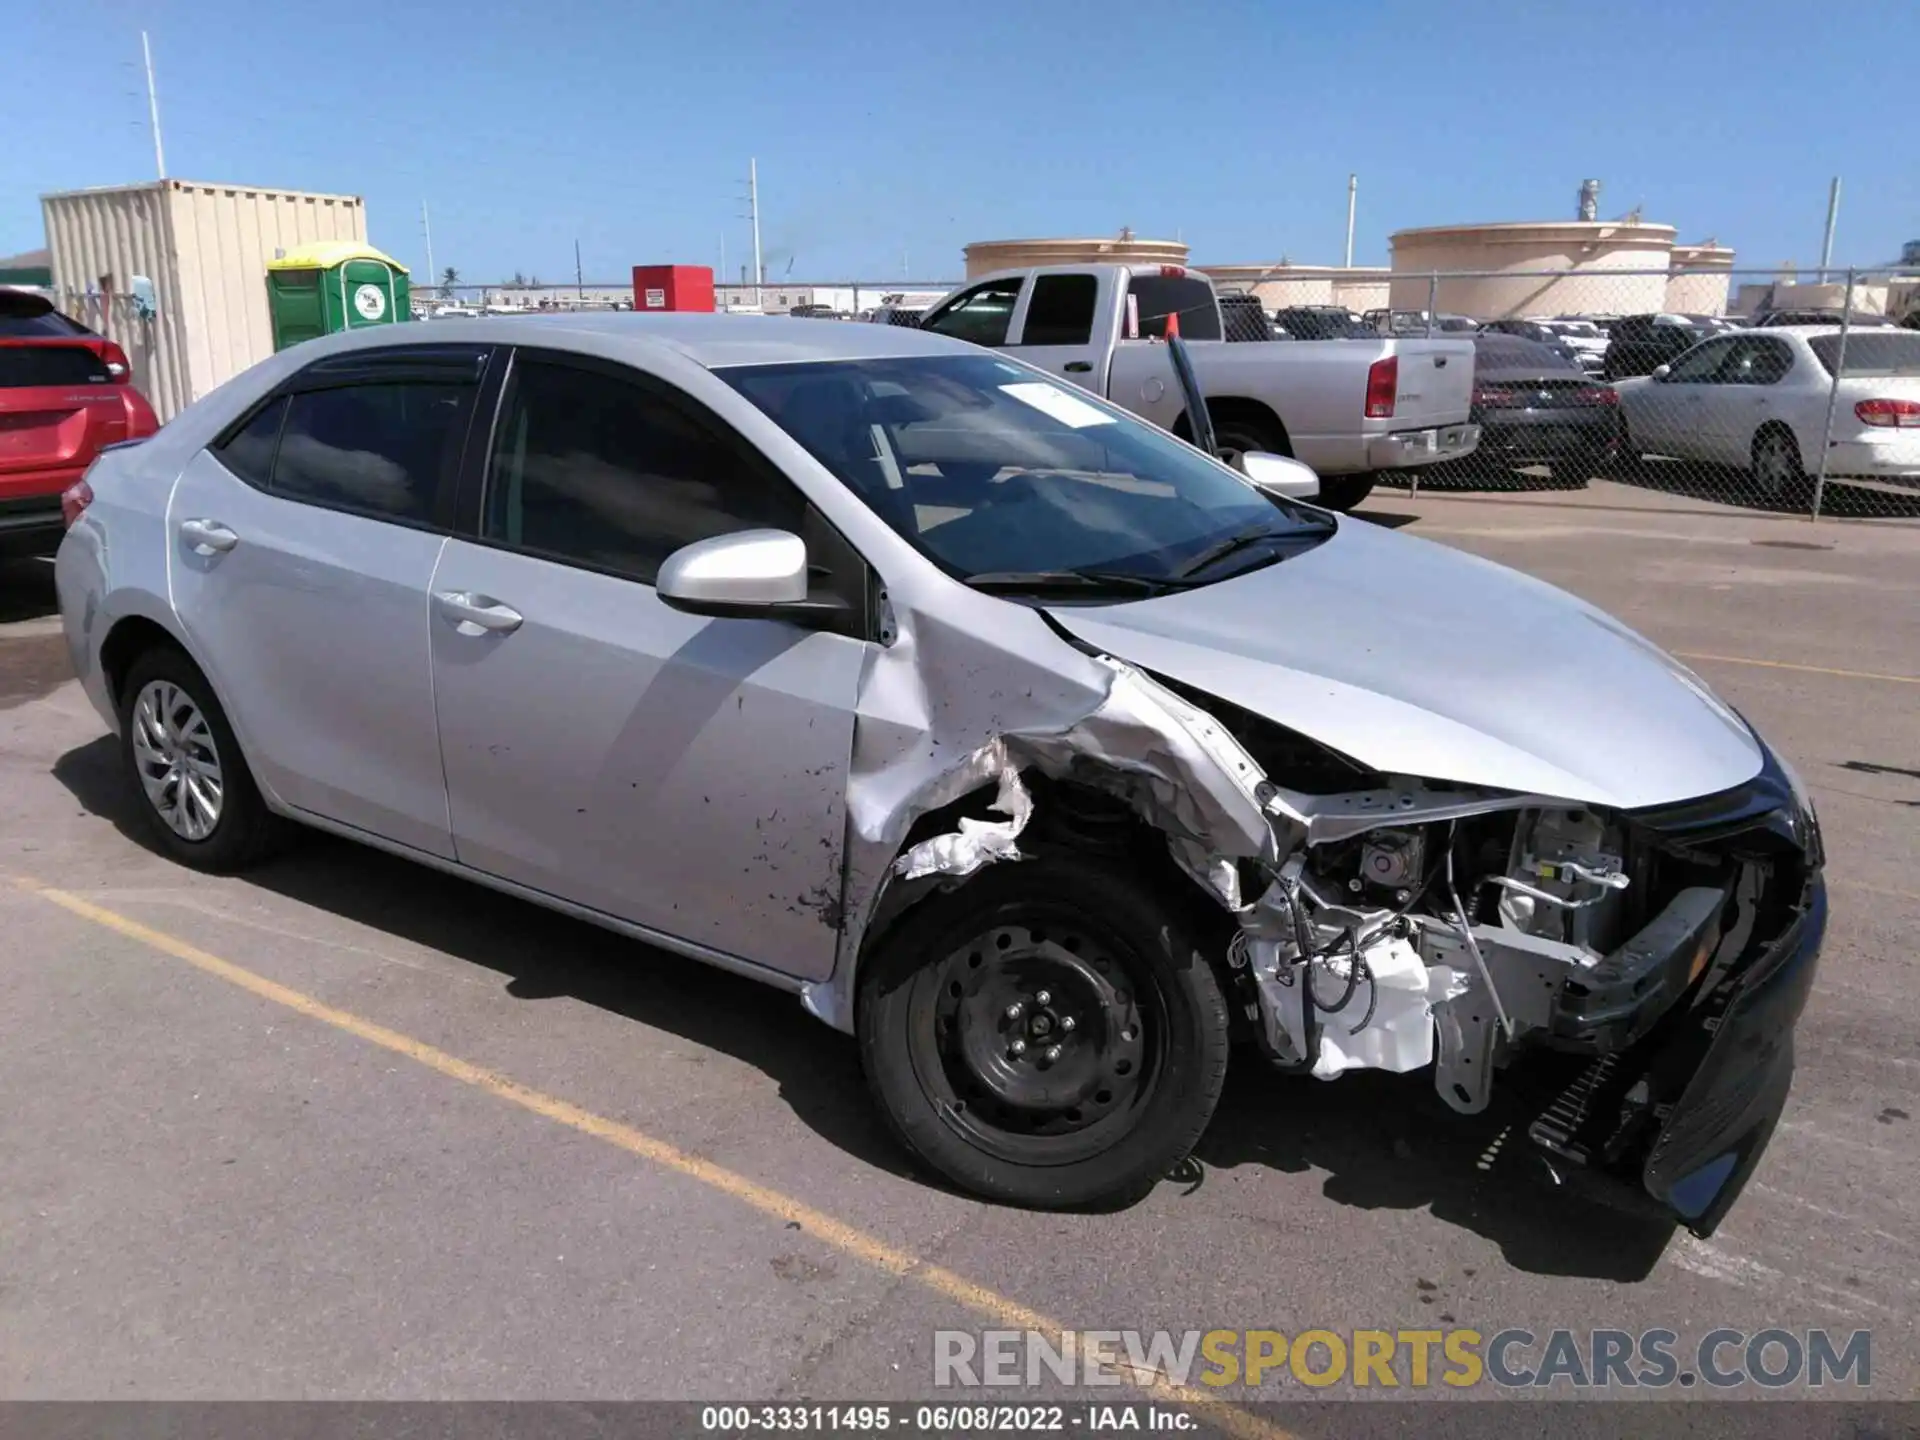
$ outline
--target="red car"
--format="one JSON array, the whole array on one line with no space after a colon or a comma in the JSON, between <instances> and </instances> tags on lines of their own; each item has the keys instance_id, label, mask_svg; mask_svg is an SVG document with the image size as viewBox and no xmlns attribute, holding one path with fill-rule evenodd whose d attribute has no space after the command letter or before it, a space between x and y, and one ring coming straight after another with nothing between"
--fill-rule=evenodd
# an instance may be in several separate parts
<instances>
[{"instance_id":1,"label":"red car","mask_svg":"<svg viewBox=\"0 0 1920 1440\"><path fill-rule=\"evenodd\" d=\"M121 347L60 314L47 299L33 292L0 288L0 558L54 554L64 531L62 493L79 481L104 446L148 437L159 428L153 409L131 382L129 362Z\"/></svg>"}]
</instances>

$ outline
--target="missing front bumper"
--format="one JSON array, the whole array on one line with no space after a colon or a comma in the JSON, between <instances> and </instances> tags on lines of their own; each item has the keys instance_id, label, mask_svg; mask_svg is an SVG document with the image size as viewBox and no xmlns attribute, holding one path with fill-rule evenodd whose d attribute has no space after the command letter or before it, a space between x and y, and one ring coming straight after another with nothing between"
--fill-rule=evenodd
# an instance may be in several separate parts
<instances>
[{"instance_id":1,"label":"missing front bumper","mask_svg":"<svg viewBox=\"0 0 1920 1440\"><path fill-rule=\"evenodd\" d=\"M1664 1028L1642 1047L1598 1058L1528 1129L1559 1180L1600 1200L1637 1211L1666 1215L1703 1239L1715 1230L1752 1175L1783 1111L1794 1069L1793 1031L1811 989L1827 919L1826 887L1817 874L1810 878L1786 928L1726 976L1676 1027Z\"/></svg>"}]
</instances>

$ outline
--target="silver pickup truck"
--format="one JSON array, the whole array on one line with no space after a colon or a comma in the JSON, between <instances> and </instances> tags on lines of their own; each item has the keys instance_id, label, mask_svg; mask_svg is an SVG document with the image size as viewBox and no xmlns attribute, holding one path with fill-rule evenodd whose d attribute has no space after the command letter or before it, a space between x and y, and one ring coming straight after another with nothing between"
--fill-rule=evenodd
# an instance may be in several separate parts
<instances>
[{"instance_id":1,"label":"silver pickup truck","mask_svg":"<svg viewBox=\"0 0 1920 1440\"><path fill-rule=\"evenodd\" d=\"M1189 439L1184 407L1164 341L1170 315L1188 348L1223 456L1261 450L1293 456L1321 475L1320 505L1350 509L1370 492L1377 473L1462 457L1476 448L1479 428L1468 423L1475 350L1467 338L1394 338L1225 344L1218 300L1206 275L1182 267L1094 264L1010 270L975 279L934 305L920 327L1012 353Z\"/></svg>"}]
</instances>

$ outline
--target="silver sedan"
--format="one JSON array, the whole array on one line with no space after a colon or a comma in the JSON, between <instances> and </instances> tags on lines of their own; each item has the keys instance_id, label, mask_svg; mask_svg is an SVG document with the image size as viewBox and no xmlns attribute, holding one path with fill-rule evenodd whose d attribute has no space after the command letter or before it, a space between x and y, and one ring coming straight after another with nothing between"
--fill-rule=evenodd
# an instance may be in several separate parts
<instances>
[{"instance_id":1,"label":"silver sedan","mask_svg":"<svg viewBox=\"0 0 1920 1440\"><path fill-rule=\"evenodd\" d=\"M1522 575L1304 503L1314 477L1282 457L1247 456L1244 473L1015 359L910 329L722 316L473 319L454 336L389 326L296 346L200 401L148 442L108 452L70 493L57 577L68 646L88 695L116 731L156 846L190 867L238 870L318 826L798 993L815 1016L856 1035L875 1097L902 1142L951 1183L1016 1204L1076 1206L1137 1198L1190 1150L1210 1120L1235 1038L1256 1062L1330 1079L1348 1070L1426 1071L1447 1105L1478 1111L1501 1074L1535 1064L1573 1087L1529 1131L1548 1164L1711 1232L1758 1162L1792 1074L1791 1032L1811 982L1826 913L1817 823L1793 774L1696 676L1603 613Z\"/></svg>"}]
</instances>

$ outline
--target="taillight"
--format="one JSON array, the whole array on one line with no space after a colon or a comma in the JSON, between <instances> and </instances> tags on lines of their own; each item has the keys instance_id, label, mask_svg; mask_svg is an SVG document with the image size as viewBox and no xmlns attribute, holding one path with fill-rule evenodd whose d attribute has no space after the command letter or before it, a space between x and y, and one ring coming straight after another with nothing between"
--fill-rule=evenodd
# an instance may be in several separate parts
<instances>
[{"instance_id":1,"label":"taillight","mask_svg":"<svg viewBox=\"0 0 1920 1440\"><path fill-rule=\"evenodd\" d=\"M1574 397L1577 403L1604 406L1617 406L1619 402L1617 391L1609 387L1592 387L1578 390Z\"/></svg>"},{"instance_id":2,"label":"taillight","mask_svg":"<svg viewBox=\"0 0 1920 1440\"><path fill-rule=\"evenodd\" d=\"M1376 419L1391 418L1394 414L1398 383L1398 355L1373 362L1368 373L1365 402L1365 417Z\"/></svg>"},{"instance_id":3,"label":"taillight","mask_svg":"<svg viewBox=\"0 0 1920 1440\"><path fill-rule=\"evenodd\" d=\"M1920 427L1920 401L1901 399L1872 399L1857 403L1854 407L1857 418L1866 425L1881 428L1905 428Z\"/></svg>"},{"instance_id":4,"label":"taillight","mask_svg":"<svg viewBox=\"0 0 1920 1440\"><path fill-rule=\"evenodd\" d=\"M1472 394L1472 404L1479 406L1500 406L1512 403L1515 398L1515 391L1494 387L1476 387Z\"/></svg>"},{"instance_id":5,"label":"taillight","mask_svg":"<svg viewBox=\"0 0 1920 1440\"><path fill-rule=\"evenodd\" d=\"M95 498L93 492L86 479L81 479L62 492L60 499L64 526L69 529L75 524Z\"/></svg>"},{"instance_id":6,"label":"taillight","mask_svg":"<svg viewBox=\"0 0 1920 1440\"><path fill-rule=\"evenodd\" d=\"M102 358L106 369L111 379L117 382L126 380L130 374L130 363L124 350L116 343L106 340L102 345Z\"/></svg>"},{"instance_id":7,"label":"taillight","mask_svg":"<svg viewBox=\"0 0 1920 1440\"><path fill-rule=\"evenodd\" d=\"M1161 265L1159 269L1160 276L1164 278L1185 278L1188 272L1185 267L1174 265Z\"/></svg>"}]
</instances>

